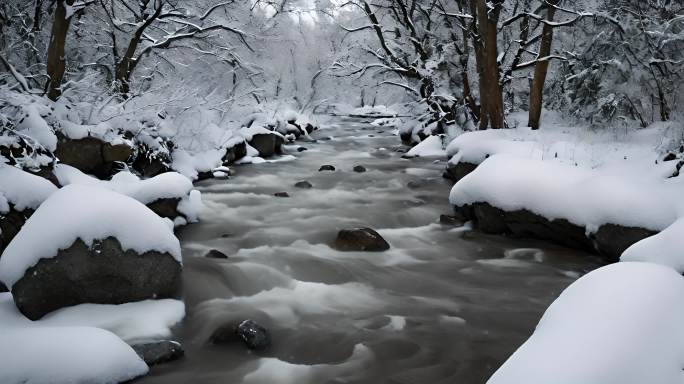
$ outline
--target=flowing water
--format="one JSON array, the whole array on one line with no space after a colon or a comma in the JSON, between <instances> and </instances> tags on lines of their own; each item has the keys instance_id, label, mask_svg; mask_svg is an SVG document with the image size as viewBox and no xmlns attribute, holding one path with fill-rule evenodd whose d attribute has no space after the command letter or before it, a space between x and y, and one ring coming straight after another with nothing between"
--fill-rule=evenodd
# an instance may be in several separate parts
<instances>
[{"instance_id":1,"label":"flowing water","mask_svg":"<svg viewBox=\"0 0 684 384\"><path fill-rule=\"evenodd\" d=\"M312 135L318 142L302 143L308 150L297 154L297 145L288 148L298 159L257 165L238 166L233 179L205 181L199 184L206 207L200 223L184 228L180 234L184 255L184 286L187 317L173 335L185 344L186 358L154 368L140 383L297 383L483 383L530 334L544 310L557 295L576 278L600 263L589 255L540 242L489 236L439 223L439 215L452 212L447 199L451 183L440 176L446 163L427 159L401 159L397 138L390 128L375 127L359 119L337 119ZM208 340L218 326L250 318L270 329L273 345L265 351L249 351L240 343L213 345ZM391 244L391 250L379 253L339 252L330 247L339 229L366 225L375 229ZM209 249L218 249L230 257L225 260L202 257ZM314 185L311 189L294 188L295 182L305 180ZM336 166L336 172L317 172L323 163ZM364 174L351 171L356 164L368 169ZM280 191L288 192L291 197L274 197Z\"/></svg>"}]
</instances>

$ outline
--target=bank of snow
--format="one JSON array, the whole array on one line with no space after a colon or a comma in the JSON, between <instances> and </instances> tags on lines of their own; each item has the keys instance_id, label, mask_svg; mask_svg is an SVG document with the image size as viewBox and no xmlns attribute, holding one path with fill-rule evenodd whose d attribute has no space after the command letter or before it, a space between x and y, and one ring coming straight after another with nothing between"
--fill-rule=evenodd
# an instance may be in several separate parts
<instances>
[{"instance_id":1,"label":"bank of snow","mask_svg":"<svg viewBox=\"0 0 684 384\"><path fill-rule=\"evenodd\" d=\"M18 312L10 293L0 293L0 364L0 382L9 384L20 383L108 383L123 382L147 373L148 367L126 343L134 343L139 340L146 340L164 338L170 336L170 328L182 319L185 312L183 302L176 300L154 300L116 305L84 304L58 310L37 321L30 321Z\"/></svg>"},{"instance_id":2,"label":"bank of snow","mask_svg":"<svg viewBox=\"0 0 684 384\"><path fill-rule=\"evenodd\" d=\"M173 233L170 220L161 218L137 200L105 188L91 185L73 184L62 188L50 196L27 221L21 230L5 250L0 258L0 280L10 287L23 276L26 270L36 264L40 259L54 257L60 249L66 249L79 239L90 245L96 240L100 240L110 237L116 238L124 250L131 249L139 253L154 251L171 254L176 260L181 261L181 253L179 241Z\"/></svg>"},{"instance_id":3,"label":"bank of snow","mask_svg":"<svg viewBox=\"0 0 684 384\"><path fill-rule=\"evenodd\" d=\"M664 384L680 384L684 379L684 308L680 305L684 297L684 278L671 268L648 263L625 262L610 265L591 272L569 286L546 311L533 334L503 365L489 380L488 384L578 384L601 384L610 383L633 384L653 383Z\"/></svg>"}]
</instances>

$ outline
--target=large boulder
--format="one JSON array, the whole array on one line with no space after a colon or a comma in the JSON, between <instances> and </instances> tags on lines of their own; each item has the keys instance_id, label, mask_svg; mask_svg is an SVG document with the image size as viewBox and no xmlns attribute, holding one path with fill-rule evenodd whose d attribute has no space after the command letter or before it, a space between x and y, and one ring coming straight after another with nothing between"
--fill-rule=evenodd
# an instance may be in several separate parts
<instances>
[{"instance_id":1,"label":"large boulder","mask_svg":"<svg viewBox=\"0 0 684 384\"><path fill-rule=\"evenodd\" d=\"M255 148L259 153L259 157L269 157L273 156L277 154L282 154L282 144L285 142L282 136L275 133L257 133L252 136L251 140L249 140L249 145Z\"/></svg>"},{"instance_id":2,"label":"large boulder","mask_svg":"<svg viewBox=\"0 0 684 384\"><path fill-rule=\"evenodd\" d=\"M236 161L241 159L247 155L246 141L241 140L234 143L226 149L226 152L222 159L223 165L225 166L232 165Z\"/></svg>"},{"instance_id":3,"label":"large boulder","mask_svg":"<svg viewBox=\"0 0 684 384\"><path fill-rule=\"evenodd\" d=\"M390 246L382 236L374 230L370 228L354 228L350 229L344 229L339 232L335 242L335 246L338 250L345 251L363 251L376 252L388 250Z\"/></svg>"},{"instance_id":4,"label":"large boulder","mask_svg":"<svg viewBox=\"0 0 684 384\"><path fill-rule=\"evenodd\" d=\"M167 219L162 219L140 202L106 188L75 184L67 186L52 194L35 212L8 246L0 259L0 278L12 292L16 306L26 317L35 320L56 309L84 303L113 304L177 296L181 280L181 260L180 245Z\"/></svg>"},{"instance_id":5,"label":"large boulder","mask_svg":"<svg viewBox=\"0 0 684 384\"><path fill-rule=\"evenodd\" d=\"M444 178L457 182L464 177L475 170L479 164L475 164L467 162L461 162L453 163L449 161L443 174Z\"/></svg>"},{"instance_id":6,"label":"large boulder","mask_svg":"<svg viewBox=\"0 0 684 384\"><path fill-rule=\"evenodd\" d=\"M525 209L510 211L503 210L488 203L481 202L455 208L456 217L461 220L472 220L476 228L485 233L498 234L507 234L517 237L535 238L549 241L572 248L599 253L611 261L617 261L624 250L633 244L657 232L642 228L628 227L612 224L604 224L594 233L587 235L588 231L585 227L573 223L565 219L556 219L550 220L540 215Z\"/></svg>"},{"instance_id":7,"label":"large boulder","mask_svg":"<svg viewBox=\"0 0 684 384\"><path fill-rule=\"evenodd\" d=\"M72 139L62 135L58 135L58 140L55 155L62 163L72 166L86 173L95 175L99 178L108 178L115 172L119 164L127 162L133 154L133 149L125 143L115 144L110 144L98 138L92 137L86 137L79 139Z\"/></svg>"}]
</instances>

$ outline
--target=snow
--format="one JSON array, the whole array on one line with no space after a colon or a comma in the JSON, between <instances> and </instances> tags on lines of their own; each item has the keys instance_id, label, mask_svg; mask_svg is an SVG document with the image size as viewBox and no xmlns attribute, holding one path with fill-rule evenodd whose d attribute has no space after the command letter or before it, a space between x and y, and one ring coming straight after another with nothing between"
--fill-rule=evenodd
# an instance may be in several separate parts
<instances>
[{"instance_id":1,"label":"snow","mask_svg":"<svg viewBox=\"0 0 684 384\"><path fill-rule=\"evenodd\" d=\"M485 202L507 211L526 209L550 219L563 218L575 224L586 227L589 232L594 232L600 225L608 223L657 230L664 229L676 220L681 209L680 197L684 191L684 181L677 178L667 179L642 173L639 177L629 177L624 174L625 170L593 169L571 166L559 162L543 161L506 154L498 154L490 157L472 172L455 184L450 193L450 203L459 206L479 202Z\"/></svg>"},{"instance_id":2,"label":"snow","mask_svg":"<svg viewBox=\"0 0 684 384\"><path fill-rule=\"evenodd\" d=\"M270 134L279 136L283 138L285 137L281 134L270 130L258 125L253 125L249 127L243 127L237 132L247 141L251 141L254 135L263 134Z\"/></svg>"},{"instance_id":3,"label":"snow","mask_svg":"<svg viewBox=\"0 0 684 384\"><path fill-rule=\"evenodd\" d=\"M442 137L438 135L433 135L435 136L430 136L410 149L406 154L405 157L446 157L446 152L443 148Z\"/></svg>"},{"instance_id":4,"label":"snow","mask_svg":"<svg viewBox=\"0 0 684 384\"><path fill-rule=\"evenodd\" d=\"M669 266L681 273L684 273L684 218L680 218L671 225L658 234L642 240L634 244L624 251L620 259L622 261L639 261L650 262Z\"/></svg>"},{"instance_id":5,"label":"snow","mask_svg":"<svg viewBox=\"0 0 684 384\"><path fill-rule=\"evenodd\" d=\"M192 180L197 180L199 172L208 172L222 166L223 163L222 158L225 156L226 150L208 150L196 154L192 154L185 150L179 149L181 150L175 150L172 154L172 163L171 168L186 177Z\"/></svg>"},{"instance_id":6,"label":"snow","mask_svg":"<svg viewBox=\"0 0 684 384\"><path fill-rule=\"evenodd\" d=\"M684 327L684 310L681 305L684 295L684 278L671 268L649 263L621 262L600 268L582 277L565 290L551 305L544 314L533 334L500 368L489 380L488 384L578 384L601 384L610 383L633 384L653 383L664 384L680 384L684 378Z\"/></svg>"},{"instance_id":7,"label":"snow","mask_svg":"<svg viewBox=\"0 0 684 384\"><path fill-rule=\"evenodd\" d=\"M126 381L148 373L148 367L129 345L114 334L104 329L79 326L54 326L30 321L22 316L15 307L10 293L0 294L0 317L3 325L0 330L0 382L8 384L29 383L33 384L66 383L113 383Z\"/></svg>"},{"instance_id":8,"label":"snow","mask_svg":"<svg viewBox=\"0 0 684 384\"><path fill-rule=\"evenodd\" d=\"M60 184L65 185L77 184L94 186L111 190L130 197L144 204L149 204L161 199L180 199L178 208L180 213L184 215L186 221L194 222L198 220L198 214L201 207L201 196L198 191L194 190L192 183L187 177L175 172L168 172L143 180L129 172L120 172L114 175L110 181L100 180L85 174L73 167L63 164L57 164L54 172Z\"/></svg>"},{"instance_id":9,"label":"snow","mask_svg":"<svg viewBox=\"0 0 684 384\"><path fill-rule=\"evenodd\" d=\"M596 131L582 126L569 126L554 114L546 112L543 117L545 122L543 129L535 130L522 126L511 129L495 129L466 132L458 136L448 144L446 150L452 164L463 162L479 164L490 156L497 154L507 154L539 160L557 162L589 168L598 168L623 169L629 174L636 169L651 174L668 175L673 173L674 162L655 162L660 157L659 152L673 134L668 126L663 124L655 124L648 128L635 131L605 130ZM515 119L517 115L513 115L510 119Z\"/></svg>"},{"instance_id":10,"label":"snow","mask_svg":"<svg viewBox=\"0 0 684 384\"><path fill-rule=\"evenodd\" d=\"M76 239L80 239L90 246L95 240L111 237L117 238L124 250L131 249L139 253L151 251L167 252L181 263L181 255L180 244L166 220L161 218L141 203L131 198L110 190L98 186L74 184L65 187L52 194L36 211L29 219L6 249L0 258L0 280L10 287L22 277L27 269L35 265L40 259L55 257L59 249L65 249L72 245Z\"/></svg>"},{"instance_id":11,"label":"snow","mask_svg":"<svg viewBox=\"0 0 684 384\"><path fill-rule=\"evenodd\" d=\"M36 176L12 166L4 164L0 164L0 213L5 213L9 211L8 203L12 204L16 210L21 211L28 208L34 210L57 189L52 183L42 177Z\"/></svg>"}]
</instances>

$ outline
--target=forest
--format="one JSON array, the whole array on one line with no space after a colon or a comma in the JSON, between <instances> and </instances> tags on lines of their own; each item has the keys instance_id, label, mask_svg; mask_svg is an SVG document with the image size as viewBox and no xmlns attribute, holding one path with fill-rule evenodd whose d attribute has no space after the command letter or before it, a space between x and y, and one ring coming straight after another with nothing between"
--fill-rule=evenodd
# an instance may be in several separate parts
<instances>
[{"instance_id":1,"label":"forest","mask_svg":"<svg viewBox=\"0 0 684 384\"><path fill-rule=\"evenodd\" d=\"M0 13L0 384L97 383L298 383L680 384L684 376L684 276L684 76L684 2L673 0L1 0Z\"/></svg>"}]
</instances>

